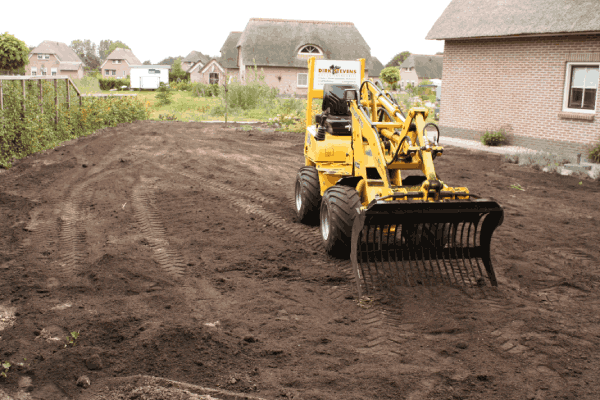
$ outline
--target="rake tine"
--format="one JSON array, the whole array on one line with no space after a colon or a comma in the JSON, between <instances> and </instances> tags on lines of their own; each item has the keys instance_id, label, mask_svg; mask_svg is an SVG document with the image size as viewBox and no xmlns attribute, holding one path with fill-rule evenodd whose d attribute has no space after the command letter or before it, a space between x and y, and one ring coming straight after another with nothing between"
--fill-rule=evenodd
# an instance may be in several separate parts
<instances>
[{"instance_id":1,"label":"rake tine","mask_svg":"<svg viewBox=\"0 0 600 400\"><path fill-rule=\"evenodd\" d=\"M451 225L452 235L452 245L454 253L454 259L452 260L456 260L458 259L458 255L456 249L456 245L457 227L458 223L454 221ZM465 282L462 270L459 265L458 261L454 261L453 269L457 268L463 284L467 283Z\"/></svg>"},{"instance_id":2,"label":"rake tine","mask_svg":"<svg viewBox=\"0 0 600 400\"><path fill-rule=\"evenodd\" d=\"M424 252L424 243L428 240L426 232L430 232L425 228L425 224L421 224L421 238L420 243L421 253L421 257L420 259L423 271L427 281L430 286L434 285L433 284L431 279L430 274L426 267L425 260L424 262L425 257Z\"/></svg>"},{"instance_id":3,"label":"rake tine","mask_svg":"<svg viewBox=\"0 0 600 400\"><path fill-rule=\"evenodd\" d=\"M465 272L465 276L466 275L470 285L473 286L473 284L469 275L469 271L467 266L466 264L464 248L464 236L465 222L462 222L461 233L460 237L461 253L462 262L464 267Z\"/></svg>"},{"instance_id":4,"label":"rake tine","mask_svg":"<svg viewBox=\"0 0 600 400\"><path fill-rule=\"evenodd\" d=\"M388 286L389 280L389 276L387 276L389 272L389 268L388 267L388 271L386 271L384 258L383 255L383 235L384 225L380 225L378 228L379 232L379 247L380 259L382 270L383 275L384 273L384 285Z\"/></svg>"},{"instance_id":5,"label":"rake tine","mask_svg":"<svg viewBox=\"0 0 600 400\"><path fill-rule=\"evenodd\" d=\"M366 249L365 258L367 266L367 270L369 271L369 276L371 283L371 284L372 289L375 285L373 274L371 267L371 264L369 260L369 240L368 242L370 226L366 226L365 239L365 245Z\"/></svg>"},{"instance_id":6,"label":"rake tine","mask_svg":"<svg viewBox=\"0 0 600 400\"><path fill-rule=\"evenodd\" d=\"M466 250L469 263L473 272L474 276L476 275L476 271L472 261L471 252L471 248L469 244L470 243L471 233L471 228L474 222L470 221L469 220L469 225L467 233L467 246ZM479 276L482 277L481 270L479 270ZM480 279L478 278L475 280L477 281Z\"/></svg>"},{"instance_id":7,"label":"rake tine","mask_svg":"<svg viewBox=\"0 0 600 400\"><path fill-rule=\"evenodd\" d=\"M406 249L405 243L403 241L403 227L404 226L400 225L400 240L401 256L402 270L405 276L407 285L412 287L411 281L409 277L411 273L405 266L404 261L406 259L405 255ZM397 255L396 250L398 248L397 244L398 236L398 230L397 228L394 238L394 249L396 257ZM395 259L397 267L397 257Z\"/></svg>"},{"instance_id":8,"label":"rake tine","mask_svg":"<svg viewBox=\"0 0 600 400\"><path fill-rule=\"evenodd\" d=\"M399 286L400 284L399 274L397 269L396 267L395 271L391 264L390 243L390 235L392 231L392 228L391 224L388 228L387 238L386 242L387 252L387 256L388 268L390 269L391 275L394 279L397 282L394 282L394 286ZM394 235L395 233L396 232L394 228Z\"/></svg>"},{"instance_id":9,"label":"rake tine","mask_svg":"<svg viewBox=\"0 0 600 400\"><path fill-rule=\"evenodd\" d=\"M439 254L438 246L435 246L434 249L435 261L437 265L438 270L441 281L443 285L444 281L443 273L440 266L438 252ZM439 223L435 223L435 229L436 239L437 239L439 232ZM442 245L443 242L440 242L439 245ZM431 255L431 250L430 252L430 257ZM431 261L431 256L430 258L430 263Z\"/></svg>"},{"instance_id":10,"label":"rake tine","mask_svg":"<svg viewBox=\"0 0 600 400\"><path fill-rule=\"evenodd\" d=\"M446 253L445 249L442 253L442 259L447 273L450 280L452 279L450 273L451 271L455 284L459 284L458 280L451 262L450 256L451 246L450 241L451 223L445 223L443 230L444 243L448 240L448 261L450 264L450 271L449 273L446 261ZM446 238L446 231L448 231L448 234Z\"/></svg>"},{"instance_id":11,"label":"rake tine","mask_svg":"<svg viewBox=\"0 0 600 400\"><path fill-rule=\"evenodd\" d=\"M478 232L479 224L483 215L480 215L478 219L476 220L475 225L473 240L473 248L475 249L477 248L477 244ZM483 277L484 275L479 260L481 256L481 246L479 242L479 251L476 251L476 255L475 259L477 266L477 267Z\"/></svg>"}]
</instances>

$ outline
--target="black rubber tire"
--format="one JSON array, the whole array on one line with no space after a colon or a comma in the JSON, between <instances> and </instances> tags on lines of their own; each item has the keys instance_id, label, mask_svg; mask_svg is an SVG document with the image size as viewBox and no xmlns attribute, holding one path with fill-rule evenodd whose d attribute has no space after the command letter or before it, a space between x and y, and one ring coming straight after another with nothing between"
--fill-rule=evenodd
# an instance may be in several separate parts
<instances>
[{"instance_id":1,"label":"black rubber tire","mask_svg":"<svg viewBox=\"0 0 600 400\"><path fill-rule=\"evenodd\" d=\"M320 191L319 175L317 169L313 166L305 166L298 171L296 179L295 190L295 209L299 222L310 225L317 225L319 221L319 215L322 198Z\"/></svg>"},{"instance_id":2,"label":"black rubber tire","mask_svg":"<svg viewBox=\"0 0 600 400\"><path fill-rule=\"evenodd\" d=\"M361 205L360 197L357 191L353 187L336 185L329 188L325 193L321 204L320 229L325 249L329 255L343 259L348 259L350 255L351 247L352 226L355 218Z\"/></svg>"}]
</instances>

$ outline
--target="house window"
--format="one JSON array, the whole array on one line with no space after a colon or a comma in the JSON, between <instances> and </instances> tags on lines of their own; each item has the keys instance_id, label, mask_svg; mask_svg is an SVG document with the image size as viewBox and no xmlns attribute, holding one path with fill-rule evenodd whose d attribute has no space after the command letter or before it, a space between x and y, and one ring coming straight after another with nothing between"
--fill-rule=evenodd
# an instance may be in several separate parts
<instances>
[{"instance_id":1,"label":"house window","mask_svg":"<svg viewBox=\"0 0 600 400\"><path fill-rule=\"evenodd\" d=\"M589 64L587 63L568 63L563 106L563 111L589 112L595 112L597 95L599 82L599 77L600 63Z\"/></svg>"},{"instance_id":2,"label":"house window","mask_svg":"<svg viewBox=\"0 0 600 400\"><path fill-rule=\"evenodd\" d=\"M299 53L302 54L320 55L322 54L321 50L317 47L312 45L306 45L300 49Z\"/></svg>"},{"instance_id":3,"label":"house window","mask_svg":"<svg viewBox=\"0 0 600 400\"><path fill-rule=\"evenodd\" d=\"M49 54L38 54L37 57L39 59L49 59Z\"/></svg>"},{"instance_id":4,"label":"house window","mask_svg":"<svg viewBox=\"0 0 600 400\"><path fill-rule=\"evenodd\" d=\"M47 69L45 68L41 68L41 75L45 76L46 74L47 76Z\"/></svg>"},{"instance_id":5,"label":"house window","mask_svg":"<svg viewBox=\"0 0 600 400\"><path fill-rule=\"evenodd\" d=\"M112 74L113 76L116 75L116 70L112 70Z\"/></svg>"},{"instance_id":6,"label":"house window","mask_svg":"<svg viewBox=\"0 0 600 400\"><path fill-rule=\"evenodd\" d=\"M123 76L127 75L126 74L126 71L123 71Z\"/></svg>"},{"instance_id":7,"label":"house window","mask_svg":"<svg viewBox=\"0 0 600 400\"><path fill-rule=\"evenodd\" d=\"M308 74L306 73L298 73L297 76L297 87L308 87Z\"/></svg>"},{"instance_id":8,"label":"house window","mask_svg":"<svg viewBox=\"0 0 600 400\"><path fill-rule=\"evenodd\" d=\"M219 74L217 73L210 73L209 76L209 83L212 84L218 84L219 82Z\"/></svg>"},{"instance_id":9,"label":"house window","mask_svg":"<svg viewBox=\"0 0 600 400\"><path fill-rule=\"evenodd\" d=\"M51 68L51 74L52 76L56 76L57 74L57 68Z\"/></svg>"},{"instance_id":10,"label":"house window","mask_svg":"<svg viewBox=\"0 0 600 400\"><path fill-rule=\"evenodd\" d=\"M120 64L121 62L121 60L113 60L113 64Z\"/></svg>"},{"instance_id":11,"label":"house window","mask_svg":"<svg viewBox=\"0 0 600 400\"><path fill-rule=\"evenodd\" d=\"M31 74L32 76L36 76L37 74L37 67L32 67L31 70Z\"/></svg>"}]
</instances>

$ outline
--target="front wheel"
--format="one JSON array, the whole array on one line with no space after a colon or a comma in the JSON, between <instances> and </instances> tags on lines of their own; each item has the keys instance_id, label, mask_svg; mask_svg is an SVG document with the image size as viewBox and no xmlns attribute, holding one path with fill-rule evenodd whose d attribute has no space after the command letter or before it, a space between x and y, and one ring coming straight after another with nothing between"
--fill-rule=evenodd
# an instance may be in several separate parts
<instances>
[{"instance_id":1,"label":"front wheel","mask_svg":"<svg viewBox=\"0 0 600 400\"><path fill-rule=\"evenodd\" d=\"M325 193L321 204L320 221L320 229L325 248L328 254L335 257L345 259L349 258L351 249L352 226L355 218L358 214L361 204L360 197L358 193L354 188L346 186L331 186Z\"/></svg>"},{"instance_id":2,"label":"front wheel","mask_svg":"<svg viewBox=\"0 0 600 400\"><path fill-rule=\"evenodd\" d=\"M315 225L318 223L319 211L322 198L320 192L320 187L318 171L314 166L305 166L298 171L295 186L295 208L297 216L300 222L311 225Z\"/></svg>"}]
</instances>

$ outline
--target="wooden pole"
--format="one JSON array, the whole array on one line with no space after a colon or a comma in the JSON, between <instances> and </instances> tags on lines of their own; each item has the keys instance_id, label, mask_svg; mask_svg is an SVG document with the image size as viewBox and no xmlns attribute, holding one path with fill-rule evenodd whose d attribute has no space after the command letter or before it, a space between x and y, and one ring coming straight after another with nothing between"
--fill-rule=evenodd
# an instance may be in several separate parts
<instances>
[{"instance_id":1,"label":"wooden pole","mask_svg":"<svg viewBox=\"0 0 600 400\"><path fill-rule=\"evenodd\" d=\"M43 87L42 80L38 80L39 92L39 101L40 111L43 116Z\"/></svg>"},{"instance_id":2,"label":"wooden pole","mask_svg":"<svg viewBox=\"0 0 600 400\"><path fill-rule=\"evenodd\" d=\"M25 113L26 109L26 103L25 105L26 95L26 84L25 80L22 80L22 84L23 98L23 113Z\"/></svg>"},{"instance_id":3,"label":"wooden pole","mask_svg":"<svg viewBox=\"0 0 600 400\"><path fill-rule=\"evenodd\" d=\"M55 125L58 125L59 111L58 89L58 80L56 79L54 79L55 99Z\"/></svg>"},{"instance_id":4,"label":"wooden pole","mask_svg":"<svg viewBox=\"0 0 600 400\"><path fill-rule=\"evenodd\" d=\"M70 102L69 81L67 78L65 81L66 85L66 89L67 103L67 109L70 109Z\"/></svg>"}]
</instances>

